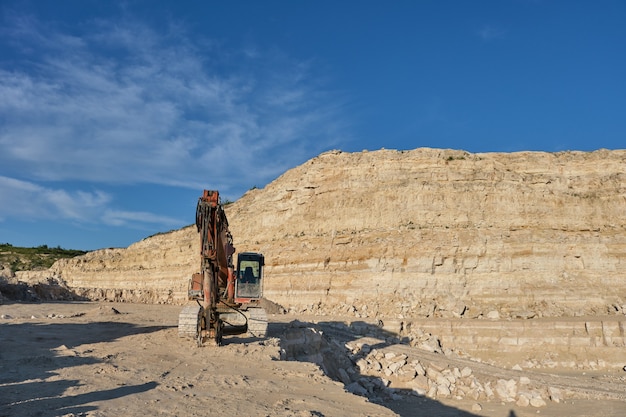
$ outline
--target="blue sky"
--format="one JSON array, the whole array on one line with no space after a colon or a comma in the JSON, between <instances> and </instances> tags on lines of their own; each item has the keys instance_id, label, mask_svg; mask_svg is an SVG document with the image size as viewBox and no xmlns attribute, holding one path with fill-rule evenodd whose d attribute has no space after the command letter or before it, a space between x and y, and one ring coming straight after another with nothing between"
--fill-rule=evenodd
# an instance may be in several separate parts
<instances>
[{"instance_id":1,"label":"blue sky","mask_svg":"<svg viewBox=\"0 0 626 417\"><path fill-rule=\"evenodd\" d=\"M624 149L626 139L626 1L526 0L470 1L182 1L130 0L121 2L85 0L33 1L0 0L0 241L22 246L46 245L77 249L124 247L147 236L194 223L196 201L204 188L219 189L224 199L235 200L252 187L262 187L286 171L329 149L350 151L428 147L462 149L472 152L539 150L552 152L566 150Z\"/></svg>"}]
</instances>

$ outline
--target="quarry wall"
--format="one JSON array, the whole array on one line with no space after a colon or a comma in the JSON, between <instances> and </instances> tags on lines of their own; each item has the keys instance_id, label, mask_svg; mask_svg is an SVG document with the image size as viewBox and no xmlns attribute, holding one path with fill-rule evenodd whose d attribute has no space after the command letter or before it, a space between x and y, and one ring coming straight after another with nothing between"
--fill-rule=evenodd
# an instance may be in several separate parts
<instances>
[{"instance_id":1,"label":"quarry wall","mask_svg":"<svg viewBox=\"0 0 626 417\"><path fill-rule=\"evenodd\" d=\"M328 152L290 170L264 188L251 190L225 209L238 251L261 251L267 256L265 296L289 309L325 312L346 312L364 317L488 317L569 316L593 314L623 314L626 310L626 151L481 153L426 148L407 151L384 150L356 153ZM199 268L199 247L195 226L176 231L147 238L124 249L103 249L74 259L58 261L49 271L21 273L20 280L39 280L45 276L63 280L78 293L89 298L168 303L183 303L189 276ZM196 207L189 207L191 223Z\"/></svg>"}]
</instances>

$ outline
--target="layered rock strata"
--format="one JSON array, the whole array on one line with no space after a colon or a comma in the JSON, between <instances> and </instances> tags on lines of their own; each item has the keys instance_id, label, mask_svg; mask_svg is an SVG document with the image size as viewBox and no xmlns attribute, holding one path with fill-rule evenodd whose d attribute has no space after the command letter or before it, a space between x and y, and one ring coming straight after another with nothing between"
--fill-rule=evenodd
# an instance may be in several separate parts
<instances>
[{"instance_id":1,"label":"layered rock strata","mask_svg":"<svg viewBox=\"0 0 626 417\"><path fill-rule=\"evenodd\" d=\"M239 246L265 252L269 263L267 296L287 306L330 309L345 303L358 314L372 317L445 316L479 317L495 310L503 318L523 310L538 315L562 315L622 313L626 295L625 275L626 257L626 151L542 153L537 152L472 154L452 150L420 149L404 152L387 150L351 154L331 151L289 171L264 189L248 193L230 212Z\"/></svg>"},{"instance_id":2,"label":"layered rock strata","mask_svg":"<svg viewBox=\"0 0 626 417\"><path fill-rule=\"evenodd\" d=\"M410 151L383 150L357 153L327 152L287 172L263 189L253 189L226 209L237 250L264 252L267 261L265 291L266 297L290 309L333 313L340 306L353 315L367 317L485 317L492 312L505 319L522 311L530 317L623 313L626 302L626 178L626 151L567 152L553 153L532 152L472 154L458 150L418 149ZM64 280L68 286L89 297L176 303L184 301L188 277L199 267L198 244L195 228L191 227L148 238L125 249L106 249L55 264L45 275ZM24 274L22 279L37 279L41 274ZM191 220L195 208L189 207Z\"/></svg>"},{"instance_id":3,"label":"layered rock strata","mask_svg":"<svg viewBox=\"0 0 626 417\"><path fill-rule=\"evenodd\" d=\"M46 277L52 277L72 290L78 299L102 300L124 302L163 303L180 303L185 300L189 277L198 269L199 245L195 226L167 233L156 235L135 243L127 248L110 248L94 251L78 257L59 260L48 271L29 271L16 273L17 278L23 282L34 284Z\"/></svg>"}]
</instances>

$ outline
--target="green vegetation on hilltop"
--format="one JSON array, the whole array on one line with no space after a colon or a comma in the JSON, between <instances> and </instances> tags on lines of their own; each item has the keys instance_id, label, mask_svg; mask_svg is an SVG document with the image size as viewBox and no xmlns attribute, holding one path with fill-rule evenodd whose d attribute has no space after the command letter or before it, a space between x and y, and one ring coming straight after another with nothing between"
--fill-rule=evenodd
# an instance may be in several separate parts
<instances>
[{"instance_id":1,"label":"green vegetation on hilltop","mask_svg":"<svg viewBox=\"0 0 626 417\"><path fill-rule=\"evenodd\" d=\"M63 258L70 258L88 253L85 251L80 250L64 249L58 246L55 248L51 248L46 245L31 248L14 246L8 243L0 244L0 265L8 265L14 273L15 271L34 270L40 270L49 268L56 260Z\"/></svg>"}]
</instances>

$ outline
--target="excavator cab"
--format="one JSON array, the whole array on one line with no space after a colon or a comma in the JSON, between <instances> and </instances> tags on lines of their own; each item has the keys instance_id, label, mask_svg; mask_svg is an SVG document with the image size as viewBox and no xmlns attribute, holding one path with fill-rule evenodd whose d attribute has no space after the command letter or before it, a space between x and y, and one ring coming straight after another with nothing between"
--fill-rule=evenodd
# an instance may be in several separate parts
<instances>
[{"instance_id":1,"label":"excavator cab","mask_svg":"<svg viewBox=\"0 0 626 417\"><path fill-rule=\"evenodd\" d=\"M235 302L247 302L260 299L262 296L262 290L264 257L262 254L250 252L238 253L237 266L237 277L235 287Z\"/></svg>"}]
</instances>

